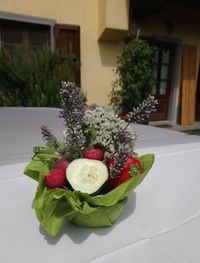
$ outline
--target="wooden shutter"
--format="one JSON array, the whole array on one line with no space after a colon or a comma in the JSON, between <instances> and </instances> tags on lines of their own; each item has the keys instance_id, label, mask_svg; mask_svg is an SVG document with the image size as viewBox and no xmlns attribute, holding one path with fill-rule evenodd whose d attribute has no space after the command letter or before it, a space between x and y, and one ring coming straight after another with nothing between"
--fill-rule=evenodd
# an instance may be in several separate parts
<instances>
[{"instance_id":1,"label":"wooden shutter","mask_svg":"<svg viewBox=\"0 0 200 263\"><path fill-rule=\"evenodd\" d=\"M60 24L56 24L54 28L55 36L55 44L57 49L59 49L62 60L63 59L67 58L69 52L72 52L75 56L80 62L80 27L78 26L68 25ZM75 78L77 84L80 85L80 70L79 70L76 75Z\"/></svg>"},{"instance_id":2,"label":"wooden shutter","mask_svg":"<svg viewBox=\"0 0 200 263\"><path fill-rule=\"evenodd\" d=\"M196 46L186 45L183 46L182 59L182 65L181 86L181 125L189 125L194 124L195 118L195 104L196 84L196 76L197 60L196 62L197 54L197 50Z\"/></svg>"}]
</instances>

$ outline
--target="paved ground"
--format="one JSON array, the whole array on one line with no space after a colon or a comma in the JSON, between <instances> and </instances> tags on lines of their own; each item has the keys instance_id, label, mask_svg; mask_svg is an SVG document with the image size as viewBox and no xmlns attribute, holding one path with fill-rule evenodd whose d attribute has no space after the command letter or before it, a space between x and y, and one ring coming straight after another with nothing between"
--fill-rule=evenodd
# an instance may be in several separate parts
<instances>
[{"instance_id":1,"label":"paved ground","mask_svg":"<svg viewBox=\"0 0 200 263\"><path fill-rule=\"evenodd\" d=\"M172 125L170 122L166 121L157 121L155 122L150 122L150 124L151 126L165 128L170 130L179 131L184 131L189 130L200 129L200 121L195 122L193 125L182 125L176 124L178 125Z\"/></svg>"},{"instance_id":2,"label":"paved ground","mask_svg":"<svg viewBox=\"0 0 200 263\"><path fill-rule=\"evenodd\" d=\"M0 108L0 165L23 162L29 161L32 155L32 147L36 145L40 145L43 143L40 133L40 126L43 124L48 125L55 133L58 137L61 136L63 128L63 122L58 117L59 109L37 108ZM136 143L136 150L140 153L144 153L148 150L159 154L166 150L171 145L176 145L180 147L185 144L191 144L190 148L195 147L196 143L200 143L200 136L194 136L170 130L169 129L157 128L147 125L131 125L131 129L135 131L138 136Z\"/></svg>"}]
</instances>

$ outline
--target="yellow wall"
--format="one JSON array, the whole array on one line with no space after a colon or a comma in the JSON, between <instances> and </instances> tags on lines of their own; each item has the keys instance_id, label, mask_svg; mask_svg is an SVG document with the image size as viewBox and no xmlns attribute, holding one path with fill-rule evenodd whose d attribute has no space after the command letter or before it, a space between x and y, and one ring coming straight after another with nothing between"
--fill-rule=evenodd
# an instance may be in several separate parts
<instances>
[{"instance_id":1,"label":"yellow wall","mask_svg":"<svg viewBox=\"0 0 200 263\"><path fill-rule=\"evenodd\" d=\"M99 18L98 17L99 23L99 37L98 35L99 40L108 41L118 41L122 39L129 28L129 0L98 0Z\"/></svg>"},{"instance_id":2,"label":"yellow wall","mask_svg":"<svg viewBox=\"0 0 200 263\"><path fill-rule=\"evenodd\" d=\"M14 0L0 0L0 11L33 16L44 18L55 19L58 23L80 25L81 29L81 79L83 91L87 92L88 104L95 103L106 106L109 102L108 95L111 89L111 83L114 78L113 69L116 64L116 57L121 46L120 42L114 42L98 41L99 27L98 15L99 15L98 4L98 0L42 0L38 1L32 0L22 0L18 1Z\"/></svg>"},{"instance_id":3,"label":"yellow wall","mask_svg":"<svg viewBox=\"0 0 200 263\"><path fill-rule=\"evenodd\" d=\"M129 0L107 0L107 6L106 15L107 27L111 28L115 28L125 30L127 30L129 25Z\"/></svg>"},{"instance_id":4,"label":"yellow wall","mask_svg":"<svg viewBox=\"0 0 200 263\"><path fill-rule=\"evenodd\" d=\"M105 29L106 27L106 15L107 11L106 13L107 5L106 7L107 0L98 0L98 35L101 36L101 35Z\"/></svg>"}]
</instances>

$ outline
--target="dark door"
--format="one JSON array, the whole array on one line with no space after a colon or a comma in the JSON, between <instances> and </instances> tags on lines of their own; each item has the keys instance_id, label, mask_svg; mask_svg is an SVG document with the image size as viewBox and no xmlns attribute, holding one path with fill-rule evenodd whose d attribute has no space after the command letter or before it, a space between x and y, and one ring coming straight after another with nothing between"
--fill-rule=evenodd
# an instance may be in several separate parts
<instances>
[{"instance_id":1,"label":"dark door","mask_svg":"<svg viewBox=\"0 0 200 263\"><path fill-rule=\"evenodd\" d=\"M196 99L196 121L200 121L200 71L199 69L198 78L197 84Z\"/></svg>"},{"instance_id":2,"label":"dark door","mask_svg":"<svg viewBox=\"0 0 200 263\"><path fill-rule=\"evenodd\" d=\"M70 52L74 57L74 59L78 59L79 62L80 60L80 27L78 26L68 25L60 24L56 24L54 29L55 33L55 40L56 48L59 49L60 54L62 59L66 59L69 55ZM75 79L76 82L79 86L80 84L80 69L76 74Z\"/></svg>"},{"instance_id":3,"label":"dark door","mask_svg":"<svg viewBox=\"0 0 200 263\"><path fill-rule=\"evenodd\" d=\"M172 81L173 68L174 62L174 57L176 45L174 44L163 42L156 42L157 50L155 54L154 67L154 74L155 84L152 88L151 90L151 94L155 96L159 103L157 107L157 112L152 114L150 118L151 121L160 120L168 120L169 101L171 89Z\"/></svg>"}]
</instances>

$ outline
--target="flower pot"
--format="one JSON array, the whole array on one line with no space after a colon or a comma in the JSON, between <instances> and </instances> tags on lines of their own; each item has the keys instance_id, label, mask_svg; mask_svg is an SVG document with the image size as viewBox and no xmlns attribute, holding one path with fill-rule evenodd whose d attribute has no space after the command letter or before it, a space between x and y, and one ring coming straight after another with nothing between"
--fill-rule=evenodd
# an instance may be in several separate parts
<instances>
[{"instance_id":1,"label":"flower pot","mask_svg":"<svg viewBox=\"0 0 200 263\"><path fill-rule=\"evenodd\" d=\"M142 167L142 174L138 174L123 183L109 192L105 194L94 196L77 191L73 191L66 188L58 188L52 189L47 187L45 183L45 178L48 172L46 164L38 160L34 160L25 168L24 173L28 176L38 181L38 187L35 195L34 206L37 217L43 227L49 235L54 236L58 233L64 221L67 220L79 226L96 228L110 226L114 224L119 217L128 200L127 197L129 192L132 191L140 184L151 168L154 162L154 154L146 154L138 158Z\"/></svg>"}]
</instances>

